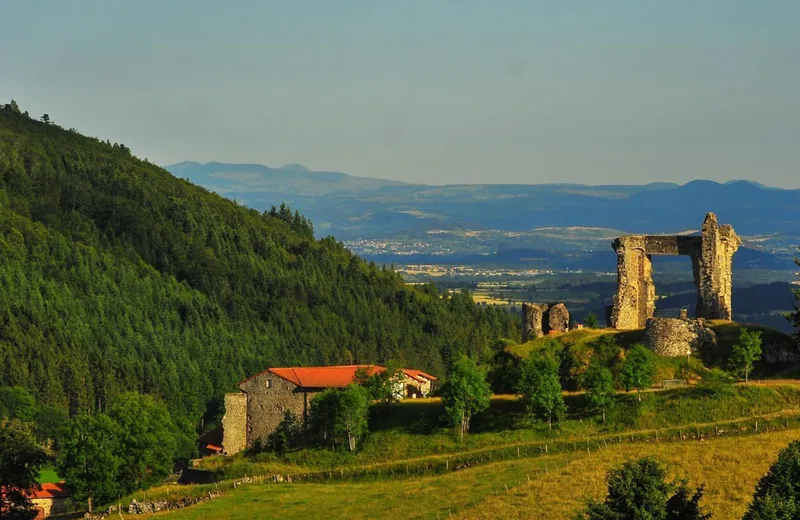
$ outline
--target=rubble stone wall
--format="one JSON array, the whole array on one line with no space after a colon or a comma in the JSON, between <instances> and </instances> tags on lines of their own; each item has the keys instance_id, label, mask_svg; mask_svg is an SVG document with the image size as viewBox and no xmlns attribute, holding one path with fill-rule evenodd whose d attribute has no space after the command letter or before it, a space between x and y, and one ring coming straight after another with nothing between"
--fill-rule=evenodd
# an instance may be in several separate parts
<instances>
[{"instance_id":1,"label":"rubble stone wall","mask_svg":"<svg viewBox=\"0 0 800 520\"><path fill-rule=\"evenodd\" d=\"M702 227L701 236L662 236L632 235L618 238L611 244L618 256L617 262L618 284L609 323L616 329L626 330L643 328L649 318L653 317L655 309L655 288L652 278L651 255L688 255L692 258L693 276L697 291L697 318L730 320L732 316L731 296L732 292L732 277L731 273L732 257L741 244L741 240L730 225L719 226L714 213L708 213Z\"/></svg>"},{"instance_id":2,"label":"rubble stone wall","mask_svg":"<svg viewBox=\"0 0 800 520\"><path fill-rule=\"evenodd\" d=\"M617 287L611 319L611 325L615 328L625 330L643 328L647 319L653 315L655 308L655 288L652 278L652 264L650 256L646 252L646 237L642 236L621 237L614 241L613 247L618 256L617 269L618 274Z\"/></svg>"},{"instance_id":3,"label":"rubble stone wall","mask_svg":"<svg viewBox=\"0 0 800 520\"><path fill-rule=\"evenodd\" d=\"M222 450L227 455L232 455L241 451L247 447L247 398L245 394L241 393L230 393L225 395L224 399L225 413L221 421L223 431Z\"/></svg>"},{"instance_id":4,"label":"rubble stone wall","mask_svg":"<svg viewBox=\"0 0 800 520\"><path fill-rule=\"evenodd\" d=\"M554 331L563 333L569 331L570 315L565 303L557 303L549 308L546 312L546 317L548 325L549 331Z\"/></svg>"},{"instance_id":5,"label":"rubble stone wall","mask_svg":"<svg viewBox=\"0 0 800 520\"><path fill-rule=\"evenodd\" d=\"M670 357L685 356L695 351L706 352L712 352L716 344L716 334L706 326L703 319L657 318L651 318L646 322L645 333L645 345L657 355Z\"/></svg>"},{"instance_id":6,"label":"rubble stone wall","mask_svg":"<svg viewBox=\"0 0 800 520\"><path fill-rule=\"evenodd\" d=\"M247 434L246 441L249 448L256 440L266 437L276 429L283 417L284 411L290 410L298 417L305 421L308 410L308 403L317 393L303 391L293 384L273 374L267 372L252 378L240 385L240 389L247 395Z\"/></svg>"},{"instance_id":7,"label":"rubble stone wall","mask_svg":"<svg viewBox=\"0 0 800 520\"><path fill-rule=\"evenodd\" d=\"M546 304L523 303L522 307L523 311L523 341L529 341L541 337L547 333L546 326L544 322L544 315L549 306Z\"/></svg>"},{"instance_id":8,"label":"rubble stone wall","mask_svg":"<svg viewBox=\"0 0 800 520\"><path fill-rule=\"evenodd\" d=\"M709 213L702 227L702 249L699 261L698 316L711 319L731 320L732 316L732 257L741 245L741 240L730 225L718 226L716 215Z\"/></svg>"}]
</instances>

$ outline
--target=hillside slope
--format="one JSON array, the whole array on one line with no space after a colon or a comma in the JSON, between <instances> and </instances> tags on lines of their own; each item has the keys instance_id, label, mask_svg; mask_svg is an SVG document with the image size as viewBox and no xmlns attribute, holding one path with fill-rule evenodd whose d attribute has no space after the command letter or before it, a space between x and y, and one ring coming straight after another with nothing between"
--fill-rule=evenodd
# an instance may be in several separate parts
<instances>
[{"instance_id":1,"label":"hillside slope","mask_svg":"<svg viewBox=\"0 0 800 520\"><path fill-rule=\"evenodd\" d=\"M175 177L155 165L135 158L125 146L97 140L0 108L0 385L21 385L33 391L41 402L67 407L73 412L100 409L118 392L132 389L162 396L176 416L195 421L214 412L214 401L238 380L268 365L400 361L441 375L450 359L461 351L477 354L498 336L517 336L517 325L507 313L476 307L466 295L441 297L432 289L410 289L391 271L364 263L332 238L316 241L307 219L286 209L262 213L243 207Z\"/></svg>"}]
</instances>

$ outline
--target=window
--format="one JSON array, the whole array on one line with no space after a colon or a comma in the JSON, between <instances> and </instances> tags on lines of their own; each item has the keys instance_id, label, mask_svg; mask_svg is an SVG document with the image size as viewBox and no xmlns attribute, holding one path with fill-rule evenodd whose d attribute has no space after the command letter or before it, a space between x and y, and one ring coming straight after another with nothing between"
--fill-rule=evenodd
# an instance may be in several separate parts
<instances>
[{"instance_id":1,"label":"window","mask_svg":"<svg viewBox=\"0 0 800 520\"><path fill-rule=\"evenodd\" d=\"M266 386L267 388L271 388L272 386L272 381L271 379L267 379L266 382Z\"/></svg>"}]
</instances>

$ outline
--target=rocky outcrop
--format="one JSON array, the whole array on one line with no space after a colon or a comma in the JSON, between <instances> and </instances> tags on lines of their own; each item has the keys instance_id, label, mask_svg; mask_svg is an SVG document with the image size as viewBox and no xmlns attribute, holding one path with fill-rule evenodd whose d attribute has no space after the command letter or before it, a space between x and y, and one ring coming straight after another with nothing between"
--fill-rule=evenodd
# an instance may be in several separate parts
<instances>
[{"instance_id":1,"label":"rocky outcrop","mask_svg":"<svg viewBox=\"0 0 800 520\"><path fill-rule=\"evenodd\" d=\"M617 255L617 289L610 318L610 325L617 329L626 330L642 328L655 313L655 287L653 283L651 259L652 255L684 255L691 256L694 282L697 289L697 318L730 320L732 316L731 296L732 290L731 264L733 255L742 243L730 225L719 226L714 213L708 213L702 227L701 236L658 236L636 235L619 237L611 244Z\"/></svg>"},{"instance_id":2,"label":"rocky outcrop","mask_svg":"<svg viewBox=\"0 0 800 520\"><path fill-rule=\"evenodd\" d=\"M651 318L647 320L645 331L645 345L657 355L671 357L686 356L696 351L705 354L713 352L716 346L717 340L715 332L707 327L704 319L658 318Z\"/></svg>"}]
</instances>

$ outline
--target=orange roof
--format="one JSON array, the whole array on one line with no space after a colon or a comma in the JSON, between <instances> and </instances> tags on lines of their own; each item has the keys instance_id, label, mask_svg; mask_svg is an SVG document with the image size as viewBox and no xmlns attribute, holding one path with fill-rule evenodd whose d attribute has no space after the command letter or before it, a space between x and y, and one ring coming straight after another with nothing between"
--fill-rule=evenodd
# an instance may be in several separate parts
<instances>
[{"instance_id":1,"label":"orange roof","mask_svg":"<svg viewBox=\"0 0 800 520\"><path fill-rule=\"evenodd\" d=\"M343 388L351 384L355 381L356 372L360 369L365 369L368 375L373 375L385 371L384 367L373 365L347 365L343 366L303 367L271 368L244 380L238 384L243 384L254 378L267 373L271 373L298 386L308 388Z\"/></svg>"},{"instance_id":2,"label":"orange roof","mask_svg":"<svg viewBox=\"0 0 800 520\"><path fill-rule=\"evenodd\" d=\"M255 378L268 373L275 375L300 387L311 388L343 388L353 383L356 377L356 372L360 369L365 369L369 376L384 372L386 368L382 366L372 365L345 365L341 366L301 367L270 368L246 379L238 383L241 385ZM418 370L403 369L404 373L415 379L426 378L432 381L437 378Z\"/></svg>"},{"instance_id":3,"label":"orange roof","mask_svg":"<svg viewBox=\"0 0 800 520\"><path fill-rule=\"evenodd\" d=\"M72 495L63 482L60 483L49 483L41 484L40 489L34 489L29 492L29 496L34 499L49 498L66 498Z\"/></svg>"}]
</instances>

